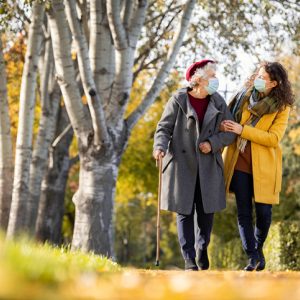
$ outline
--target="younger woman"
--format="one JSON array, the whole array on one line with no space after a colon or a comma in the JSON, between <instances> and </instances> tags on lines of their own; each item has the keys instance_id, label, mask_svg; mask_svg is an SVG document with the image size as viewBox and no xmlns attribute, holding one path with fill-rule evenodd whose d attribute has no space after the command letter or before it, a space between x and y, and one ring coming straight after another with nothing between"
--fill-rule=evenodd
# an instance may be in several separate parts
<instances>
[{"instance_id":1,"label":"younger woman","mask_svg":"<svg viewBox=\"0 0 300 300\"><path fill-rule=\"evenodd\" d=\"M272 204L279 204L279 193L281 189L282 173L282 155L280 143L287 127L290 108L294 101L287 73L283 66L277 62L266 62L261 65L253 80L244 87L233 99L229 106L235 121L225 120L221 126L223 131L235 133L239 136L236 141L225 150L224 157L224 168L226 189L234 192L236 199L238 215L238 226L243 247L249 259L248 265L243 269L247 271L260 270L265 269L265 260L263 252L263 245L266 239L271 224ZM255 201L256 221L253 229L252 216L252 200L253 196Z\"/></svg>"}]
</instances>

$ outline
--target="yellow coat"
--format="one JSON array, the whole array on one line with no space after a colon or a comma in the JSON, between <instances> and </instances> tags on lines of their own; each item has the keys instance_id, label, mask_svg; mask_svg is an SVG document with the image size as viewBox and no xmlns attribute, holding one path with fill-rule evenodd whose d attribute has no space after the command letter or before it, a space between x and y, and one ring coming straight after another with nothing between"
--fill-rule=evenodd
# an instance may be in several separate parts
<instances>
[{"instance_id":1,"label":"yellow coat","mask_svg":"<svg viewBox=\"0 0 300 300\"><path fill-rule=\"evenodd\" d=\"M254 128L245 124L240 137L251 141L252 162L252 166L254 189L254 198L256 202L271 204L279 204L279 192L281 191L282 175L282 152L280 142L284 134L287 127L290 109L288 106L284 111L264 115L258 122ZM228 194L230 184L238 156L238 151L235 142L225 149L223 153L224 165L224 173L226 189ZM240 124L242 125L250 118L250 113L247 108L248 103L245 103Z\"/></svg>"}]
</instances>

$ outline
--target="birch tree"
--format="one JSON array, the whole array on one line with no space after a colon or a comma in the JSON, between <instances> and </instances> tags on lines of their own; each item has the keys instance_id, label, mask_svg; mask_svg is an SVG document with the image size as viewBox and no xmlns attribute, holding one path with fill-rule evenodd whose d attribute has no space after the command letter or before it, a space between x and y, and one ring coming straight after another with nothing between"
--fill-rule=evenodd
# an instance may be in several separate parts
<instances>
[{"instance_id":1,"label":"birch tree","mask_svg":"<svg viewBox=\"0 0 300 300\"><path fill-rule=\"evenodd\" d=\"M56 137L52 142L50 147L47 171L42 183L38 216L36 226L36 236L39 241L48 241L59 245L62 241L61 233L64 210L64 199L69 170L78 160L78 156L71 158L69 156L69 147L73 138L73 132L65 107L61 106L57 118L56 133Z\"/></svg>"},{"instance_id":2,"label":"birch tree","mask_svg":"<svg viewBox=\"0 0 300 300\"><path fill-rule=\"evenodd\" d=\"M99 29L97 33L98 37L106 33L111 38L104 41L102 46L91 33L89 50L87 46L87 40L79 23L75 8L75 1L65 1L66 10L63 1L55 0L48 12L50 30L52 38L57 76L74 132L78 140L80 161L79 188L73 198L76 207L74 231L72 245L72 249L92 250L109 256L113 254L112 218L113 214L113 201L119 164L130 134L130 130L145 111L158 94L167 75L174 62L190 20L195 1L188 1L184 5L179 29L175 35L164 63L157 75L157 80L153 83L142 104L127 120L124 116L129 100L133 77L132 73L137 43L145 18L148 1L137 1L133 3L129 1L124 1L122 6L120 1L90 1L91 7L90 13L91 25ZM75 84L75 73L71 62L68 23L72 32L78 60L80 73L88 103L89 115L84 114L78 88ZM98 75L99 82L101 78L104 85L95 82L96 74L105 58L107 66L115 66L115 70L110 67L104 72L110 75L106 81ZM106 19L100 18L106 14L109 30L102 27ZM102 55L107 50L114 51L112 55Z\"/></svg>"},{"instance_id":3,"label":"birch tree","mask_svg":"<svg viewBox=\"0 0 300 300\"><path fill-rule=\"evenodd\" d=\"M39 67L40 79L40 85L41 105L42 111L39 123L39 129L35 144L30 168L29 185L29 194L27 202L27 212L26 216L28 228L32 234L34 234L36 221L38 212L42 181L46 173L48 161L49 149L54 137L61 96L60 90L55 78L54 62L53 58L52 45L50 36L46 36L45 50L40 59Z\"/></svg>"},{"instance_id":4,"label":"birch tree","mask_svg":"<svg viewBox=\"0 0 300 300\"><path fill-rule=\"evenodd\" d=\"M13 173L13 154L11 136L9 111L8 107L7 90L7 85L5 65L3 54L2 38L0 35L0 228L5 231L7 229L9 213L10 209L12 193Z\"/></svg>"},{"instance_id":5,"label":"birch tree","mask_svg":"<svg viewBox=\"0 0 300 300\"><path fill-rule=\"evenodd\" d=\"M29 34L22 80L20 96L20 104L18 130L16 146L15 165L12 200L8 226L7 233L7 237L10 238L16 235L26 228L26 202L28 198L29 173L32 151L32 133L34 116L36 80L38 59L42 37L42 27L44 15L44 4L39 1L35 1L33 5L32 15L32 19L29 30Z\"/></svg>"}]
</instances>

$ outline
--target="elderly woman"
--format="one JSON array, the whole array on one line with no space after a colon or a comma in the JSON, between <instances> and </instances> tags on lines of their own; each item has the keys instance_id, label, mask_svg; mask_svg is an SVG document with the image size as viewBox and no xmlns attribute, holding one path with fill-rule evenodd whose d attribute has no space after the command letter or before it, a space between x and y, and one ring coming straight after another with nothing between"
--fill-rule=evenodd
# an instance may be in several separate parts
<instances>
[{"instance_id":1,"label":"elderly woman","mask_svg":"<svg viewBox=\"0 0 300 300\"><path fill-rule=\"evenodd\" d=\"M236 122L230 120L222 122L223 131L235 133L238 135L237 141L224 150L226 191L232 190L235 194L238 214L238 225L243 247L249 260L244 270L248 271L261 270L265 269L265 260L263 252L263 246L268 234L271 223L272 213L272 204L279 204L279 193L281 189L282 171L282 156L280 143L287 127L290 108L294 100L287 72L279 62L267 62L262 64L249 82L237 94L229 105ZM252 201L254 197L256 216L255 225L253 228L252 207Z\"/></svg>"},{"instance_id":2,"label":"elderly woman","mask_svg":"<svg viewBox=\"0 0 300 300\"><path fill-rule=\"evenodd\" d=\"M214 213L225 208L225 189L223 173L223 163L221 153L223 147L232 143L236 136L235 134L220 132L219 128L222 121L228 119L233 119L224 100L216 91L218 87L218 80L216 76L216 63L211 60L202 60L191 65L186 73L186 78L189 83L189 87L178 90L168 101L157 127L154 138L154 148L153 153L155 160L163 157L162 168L162 190L161 209L177 212L177 226L179 242L184 260L186 270L205 270L209 268L209 262L207 253L213 222ZM195 211L197 216L196 231L194 227L194 217ZM194 232L197 231L196 238Z\"/></svg>"}]
</instances>

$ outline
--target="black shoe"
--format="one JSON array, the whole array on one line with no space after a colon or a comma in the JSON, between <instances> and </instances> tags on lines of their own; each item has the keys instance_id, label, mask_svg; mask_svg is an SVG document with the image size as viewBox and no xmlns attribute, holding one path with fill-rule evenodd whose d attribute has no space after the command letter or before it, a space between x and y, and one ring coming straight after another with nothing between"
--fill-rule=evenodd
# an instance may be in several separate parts
<instances>
[{"instance_id":1,"label":"black shoe","mask_svg":"<svg viewBox=\"0 0 300 300\"><path fill-rule=\"evenodd\" d=\"M196 256L197 264L200 270L205 270L209 269L209 261L208 256L207 249L198 249L196 253Z\"/></svg>"},{"instance_id":2,"label":"black shoe","mask_svg":"<svg viewBox=\"0 0 300 300\"><path fill-rule=\"evenodd\" d=\"M244 271L252 271L256 270L257 266L259 262L260 261L256 258L250 258L248 262L248 264L244 269Z\"/></svg>"},{"instance_id":3,"label":"black shoe","mask_svg":"<svg viewBox=\"0 0 300 300\"><path fill-rule=\"evenodd\" d=\"M195 261L195 259L185 259L185 271L198 271L198 269L197 265Z\"/></svg>"},{"instance_id":4,"label":"black shoe","mask_svg":"<svg viewBox=\"0 0 300 300\"><path fill-rule=\"evenodd\" d=\"M257 271L261 271L265 269L265 264L266 264L264 255L262 247L258 247L257 249L259 262L256 269Z\"/></svg>"}]
</instances>

